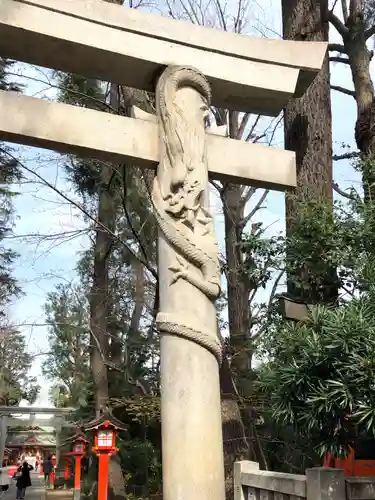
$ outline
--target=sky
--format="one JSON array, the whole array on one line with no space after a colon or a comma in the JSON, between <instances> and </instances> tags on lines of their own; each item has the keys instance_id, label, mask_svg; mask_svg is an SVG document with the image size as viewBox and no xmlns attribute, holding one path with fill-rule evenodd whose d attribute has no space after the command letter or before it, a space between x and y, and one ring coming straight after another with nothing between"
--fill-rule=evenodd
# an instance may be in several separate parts
<instances>
[{"instance_id":1,"label":"sky","mask_svg":"<svg viewBox=\"0 0 375 500\"><path fill-rule=\"evenodd\" d=\"M67 283L76 278L74 270L79 253L89 246L87 235L80 233L73 238L72 232L78 232L84 228L78 212L62 199L56 191L39 183L28 182L16 187L20 195L15 199L15 209L18 217L15 223L15 237L9 240L9 245L20 254L15 267L15 276L19 281L25 295L13 304L10 313L10 317L13 323L18 326L25 336L29 352L35 355L31 374L37 376L41 390L36 406L52 406L48 399L49 383L41 374L42 353L48 351L47 334L47 327L45 323L44 306L48 293L52 292L59 283ZM66 179L63 167L63 160L59 155L30 148L16 148L27 168L34 170L56 188L75 198ZM354 128L356 116L356 108L354 98L332 91L333 136L335 153L342 152L341 143L348 144L354 149ZM267 35L274 37L281 32L280 15L280 0L262 0L261 6L254 1L248 25L252 35L264 35L267 26L271 28ZM21 82L27 85L25 93L37 97L53 99L57 91L48 85L50 74L47 70L18 66L17 71ZM284 230L284 194L274 192L268 196L267 208L258 212L255 221L261 221L268 228L268 234L274 234ZM334 180L343 190L352 185L359 186L359 177L347 160L334 164ZM349 89L353 88L349 69L346 65L336 64L331 67L333 83ZM213 199L216 229L220 248L223 249L224 241L223 219L218 201ZM36 237L32 235L54 235L62 232L66 233L64 241ZM276 138L274 145L283 147L283 135L281 129ZM340 41L337 33L332 28L330 36L332 41ZM36 181L35 176L27 174L28 181ZM269 168L278 168L271 164Z\"/></svg>"}]
</instances>

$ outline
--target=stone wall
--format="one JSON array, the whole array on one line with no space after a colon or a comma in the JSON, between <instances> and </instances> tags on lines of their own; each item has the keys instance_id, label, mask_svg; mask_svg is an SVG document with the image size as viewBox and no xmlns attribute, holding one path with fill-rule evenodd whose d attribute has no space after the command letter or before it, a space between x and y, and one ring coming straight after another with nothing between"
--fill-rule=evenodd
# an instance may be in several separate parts
<instances>
[{"instance_id":1,"label":"stone wall","mask_svg":"<svg viewBox=\"0 0 375 500\"><path fill-rule=\"evenodd\" d=\"M363 478L345 478L343 469L317 468L307 469L305 475L299 475L265 471L260 471L258 463L246 461L235 462L234 469L234 500L355 500L375 500L375 477Z\"/></svg>"},{"instance_id":2,"label":"stone wall","mask_svg":"<svg viewBox=\"0 0 375 500\"><path fill-rule=\"evenodd\" d=\"M360 477L356 478L347 478L346 482L347 500L370 500L375 499L375 477Z\"/></svg>"}]
</instances>

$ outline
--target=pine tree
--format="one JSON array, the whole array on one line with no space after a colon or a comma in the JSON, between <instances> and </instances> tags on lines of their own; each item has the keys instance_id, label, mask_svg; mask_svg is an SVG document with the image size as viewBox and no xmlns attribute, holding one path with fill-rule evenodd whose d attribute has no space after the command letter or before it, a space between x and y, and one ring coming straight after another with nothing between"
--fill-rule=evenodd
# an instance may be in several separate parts
<instances>
[{"instance_id":1,"label":"pine tree","mask_svg":"<svg viewBox=\"0 0 375 500\"><path fill-rule=\"evenodd\" d=\"M2 327L0 334L0 405L14 406L20 403L21 399L26 399L31 403L35 402L39 389L36 378L27 375L31 367L32 361L31 355L27 353L27 348L24 336L12 327Z\"/></svg>"},{"instance_id":2,"label":"pine tree","mask_svg":"<svg viewBox=\"0 0 375 500\"><path fill-rule=\"evenodd\" d=\"M6 247L5 240L11 234L14 219L13 200L16 193L12 190L12 184L21 179L21 173L18 163L11 150L6 144L0 142L0 316L4 317L6 313L6 307L14 296L19 295L21 291L16 281L12 275L12 265L17 257L17 253ZM14 63L8 60L0 58L0 90L7 90L12 91L19 90L18 86L10 82L7 73Z\"/></svg>"},{"instance_id":3,"label":"pine tree","mask_svg":"<svg viewBox=\"0 0 375 500\"><path fill-rule=\"evenodd\" d=\"M64 400L64 405L77 407L85 405L90 388L89 351L88 306L84 290L80 286L58 285L56 290L48 294L45 306L46 318L50 326L48 336L49 351L42 367L43 373L46 378L54 382L54 389L59 389L60 403ZM56 391L53 391L53 397L56 397Z\"/></svg>"}]
</instances>

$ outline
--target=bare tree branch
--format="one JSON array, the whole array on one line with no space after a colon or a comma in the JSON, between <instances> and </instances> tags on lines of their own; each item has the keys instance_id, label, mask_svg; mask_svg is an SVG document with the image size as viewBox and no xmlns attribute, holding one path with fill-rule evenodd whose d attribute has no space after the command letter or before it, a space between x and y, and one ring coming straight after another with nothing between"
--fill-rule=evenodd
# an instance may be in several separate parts
<instances>
[{"instance_id":1,"label":"bare tree branch","mask_svg":"<svg viewBox=\"0 0 375 500\"><path fill-rule=\"evenodd\" d=\"M359 158L361 154L360 152L348 152L350 153L346 153L339 155L333 155L332 157L333 161L337 161L341 160L350 159Z\"/></svg>"},{"instance_id":2,"label":"bare tree branch","mask_svg":"<svg viewBox=\"0 0 375 500\"><path fill-rule=\"evenodd\" d=\"M122 170L123 190L121 198L122 206L124 211L125 217L132 233L138 243L142 253L145 261L149 263L149 257L141 239L140 234L138 234L132 222L131 218L127 209L126 201L128 197L126 181L126 171L125 173L126 166L124 163L122 166Z\"/></svg>"},{"instance_id":3,"label":"bare tree branch","mask_svg":"<svg viewBox=\"0 0 375 500\"><path fill-rule=\"evenodd\" d=\"M222 186L215 181L211 179L210 181L209 179L210 184L217 190L219 194L222 192Z\"/></svg>"},{"instance_id":4,"label":"bare tree branch","mask_svg":"<svg viewBox=\"0 0 375 500\"><path fill-rule=\"evenodd\" d=\"M129 252L133 257L137 259L145 266L155 279L157 279L157 274L155 270L151 268L148 262L143 261L118 235L111 231L106 227L79 204L67 196L60 190L53 185L36 172L29 168L17 158L13 156L10 152L0 147L0 151L4 154L8 156L18 163L20 167L40 180L43 184L51 189L64 199L66 201L73 206L83 213L87 218L93 222L102 229L110 234L117 242L126 247Z\"/></svg>"},{"instance_id":5,"label":"bare tree branch","mask_svg":"<svg viewBox=\"0 0 375 500\"><path fill-rule=\"evenodd\" d=\"M244 217L240 223L241 228L242 227L243 229L252 218L258 210L262 208L263 203L267 197L270 191L267 188L262 194L260 198L254 207L249 213L246 217Z\"/></svg>"},{"instance_id":6,"label":"bare tree branch","mask_svg":"<svg viewBox=\"0 0 375 500\"><path fill-rule=\"evenodd\" d=\"M329 62L336 62L345 64L350 65L350 62L348 58L346 58L335 56L333 56L329 58Z\"/></svg>"},{"instance_id":7,"label":"bare tree branch","mask_svg":"<svg viewBox=\"0 0 375 500\"><path fill-rule=\"evenodd\" d=\"M347 1L348 0L341 0L341 4L343 17L344 22L346 25L349 16L348 12Z\"/></svg>"},{"instance_id":8,"label":"bare tree branch","mask_svg":"<svg viewBox=\"0 0 375 500\"><path fill-rule=\"evenodd\" d=\"M337 183L333 182L332 181L332 186L333 190L343 197L352 201L355 201L357 198L357 196L353 194L347 193L347 192L340 189Z\"/></svg>"},{"instance_id":9,"label":"bare tree branch","mask_svg":"<svg viewBox=\"0 0 375 500\"><path fill-rule=\"evenodd\" d=\"M87 100L91 100L92 101L101 107L113 112L117 114L119 112L107 103L88 94L82 93L78 91L68 88L62 88L61 86L53 84L52 82L48 80L47 75L46 77L47 81L34 77L18 73L12 72L7 71L7 75L15 76L19 78L23 78L47 85L49 88L53 88L59 90L63 90L69 93L78 97L81 97Z\"/></svg>"},{"instance_id":10,"label":"bare tree branch","mask_svg":"<svg viewBox=\"0 0 375 500\"><path fill-rule=\"evenodd\" d=\"M242 28L242 0L237 0L238 3L237 14L234 21L234 31L238 33L240 33Z\"/></svg>"},{"instance_id":11,"label":"bare tree branch","mask_svg":"<svg viewBox=\"0 0 375 500\"><path fill-rule=\"evenodd\" d=\"M244 205L249 201L256 191L256 188L252 186L250 186L246 188L242 196L241 200Z\"/></svg>"},{"instance_id":12,"label":"bare tree branch","mask_svg":"<svg viewBox=\"0 0 375 500\"><path fill-rule=\"evenodd\" d=\"M260 120L261 116L262 115L258 115L253 124L248 134L247 133L246 142L247 142L253 137L255 130Z\"/></svg>"},{"instance_id":13,"label":"bare tree branch","mask_svg":"<svg viewBox=\"0 0 375 500\"><path fill-rule=\"evenodd\" d=\"M215 0L215 4L218 15L220 21L220 25L221 27L224 31L228 31L227 26L225 15L225 13L220 3L220 0Z\"/></svg>"},{"instance_id":14,"label":"bare tree branch","mask_svg":"<svg viewBox=\"0 0 375 500\"><path fill-rule=\"evenodd\" d=\"M243 117L239 126L238 133L238 138L241 139L242 139L243 135L250 118L251 114L249 113L245 113Z\"/></svg>"},{"instance_id":15,"label":"bare tree branch","mask_svg":"<svg viewBox=\"0 0 375 500\"><path fill-rule=\"evenodd\" d=\"M365 31L364 36L365 36L365 40L367 40L371 37L375 35L375 24L373 25Z\"/></svg>"},{"instance_id":16,"label":"bare tree branch","mask_svg":"<svg viewBox=\"0 0 375 500\"><path fill-rule=\"evenodd\" d=\"M343 54L346 54L346 50L344 46L344 45L336 43L330 43L328 46L328 50L330 51L339 52Z\"/></svg>"},{"instance_id":17,"label":"bare tree branch","mask_svg":"<svg viewBox=\"0 0 375 500\"><path fill-rule=\"evenodd\" d=\"M279 286L280 281L284 274L285 270L286 269L282 269L279 273L277 277L274 282L270 295L268 302L267 311L267 318L269 319L270 314L271 312L271 308L277 291L277 287ZM255 334L251 336L252 341L256 341L264 332L268 324L268 320L266 320L262 327Z\"/></svg>"},{"instance_id":18,"label":"bare tree branch","mask_svg":"<svg viewBox=\"0 0 375 500\"><path fill-rule=\"evenodd\" d=\"M344 94L352 97L355 99L356 96L354 91L352 90L347 89L340 86L332 85L329 87L333 90L340 92Z\"/></svg>"},{"instance_id":19,"label":"bare tree branch","mask_svg":"<svg viewBox=\"0 0 375 500\"><path fill-rule=\"evenodd\" d=\"M328 19L329 21L343 38L344 37L349 33L348 29L341 20L334 14L332 10L331 9L328 13Z\"/></svg>"}]
</instances>

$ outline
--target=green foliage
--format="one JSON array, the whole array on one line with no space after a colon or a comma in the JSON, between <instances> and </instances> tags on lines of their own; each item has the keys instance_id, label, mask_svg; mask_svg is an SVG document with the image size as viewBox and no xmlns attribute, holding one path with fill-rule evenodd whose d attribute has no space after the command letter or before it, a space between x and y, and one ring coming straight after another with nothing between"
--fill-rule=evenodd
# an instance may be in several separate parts
<instances>
[{"instance_id":1,"label":"green foliage","mask_svg":"<svg viewBox=\"0 0 375 500\"><path fill-rule=\"evenodd\" d=\"M0 316L5 316L5 309L13 297L20 295L21 290L16 281L12 275L12 265L18 256L16 252L6 247L4 242L6 238L10 236L12 231L14 215L13 210L13 198L16 193L12 190L11 185L20 179L21 175L18 163L8 146L0 142L0 245ZM0 57L0 90L20 90L18 86L11 82L8 77L7 73L11 68L13 64L11 61Z\"/></svg>"},{"instance_id":2,"label":"green foliage","mask_svg":"<svg viewBox=\"0 0 375 500\"><path fill-rule=\"evenodd\" d=\"M265 421L275 423L274 430L278 436L285 435L286 429L296 437L297 442L306 441L320 457L330 450L335 456L345 456L356 437L375 433L374 369L375 365L375 306L375 207L366 201L352 188L349 201L345 203L336 202L333 207L317 201L302 203L297 210L292 233L283 240L279 239L275 255L273 254L275 246L274 241L262 241L261 252L276 256L280 252L278 265L285 268L297 294L311 304L317 304L312 310L308 320L302 323L285 322L272 308L268 310L267 323L260 338L258 354L263 356L263 363L258 373L259 379L255 385L257 397L260 402L258 411L264 416ZM330 306L327 298L335 287L340 293ZM283 449L280 440L270 448L279 451ZM360 164L359 171L373 166ZM282 453L289 454L285 448Z\"/></svg>"},{"instance_id":3,"label":"green foliage","mask_svg":"<svg viewBox=\"0 0 375 500\"><path fill-rule=\"evenodd\" d=\"M48 341L49 345L49 351L42 367L44 376L54 382L51 395L52 400L62 406L85 406L89 383L89 346L88 311L86 298L83 291L79 286L59 285L55 291L48 294L45 307L46 317L49 327Z\"/></svg>"},{"instance_id":4,"label":"green foliage","mask_svg":"<svg viewBox=\"0 0 375 500\"><path fill-rule=\"evenodd\" d=\"M35 402L40 388L37 384L35 377L27 376L32 363L32 358L27 352L27 348L24 336L13 328L2 328L0 332L0 405L7 405L12 406L17 405L23 398L31 403Z\"/></svg>"},{"instance_id":5,"label":"green foliage","mask_svg":"<svg viewBox=\"0 0 375 500\"><path fill-rule=\"evenodd\" d=\"M5 143L0 143L0 285L0 405L17 405L23 398L32 403L36 400L39 390L35 377L29 377L28 374L32 360L27 351L27 347L24 336L9 324L7 317L9 305L13 299L21 294L21 289L12 274L14 262L18 257L17 253L7 247L6 240L12 234L14 219L13 199L16 194L12 188L13 183L19 181L22 177L17 159L13 156L13 152ZM0 90L6 90L19 91L20 89L16 84L12 83L8 77L8 73L14 63L6 59L0 57Z\"/></svg>"},{"instance_id":6,"label":"green foliage","mask_svg":"<svg viewBox=\"0 0 375 500\"><path fill-rule=\"evenodd\" d=\"M120 444L119 451L124 470L126 470L126 489L128 493L136 498L149 498L149 496L160 492L161 476L161 463L160 450L153 445L151 441L147 439L147 428L145 425L143 428L144 435L139 438L134 438L128 441L124 441Z\"/></svg>"},{"instance_id":7,"label":"green foliage","mask_svg":"<svg viewBox=\"0 0 375 500\"><path fill-rule=\"evenodd\" d=\"M322 307L318 306L313 309L308 321L303 324L286 323L273 338L269 345L270 360L260 370L260 384L269 399L273 417L281 424L290 424L309 439L322 456L328 450L336 456L344 456L356 435L365 432L375 433L375 399L374 395L375 343L375 288L371 287L369 291L361 296L336 308Z\"/></svg>"},{"instance_id":8,"label":"green foliage","mask_svg":"<svg viewBox=\"0 0 375 500\"><path fill-rule=\"evenodd\" d=\"M340 297L351 297L357 291L365 291L371 282L375 282L374 260L375 256L375 207L365 202L353 189L350 194L352 199L348 203L336 202L332 205L321 200L311 200L299 204L293 221L293 233L286 236L264 237L264 231L261 226L244 237L243 248L246 256L244 271L255 286L266 288L275 279L275 271L284 270L293 286L297 298L302 299L308 304L329 303L337 290Z\"/></svg>"},{"instance_id":9,"label":"green foliage","mask_svg":"<svg viewBox=\"0 0 375 500\"><path fill-rule=\"evenodd\" d=\"M310 199L298 205L292 221L293 232L288 234L285 242L286 262L286 268L288 279L292 283L293 295L310 303L329 302L334 299L340 286L339 278L336 274L336 270L346 259L346 250L344 242L345 236L340 219L337 215L330 202L320 199Z\"/></svg>"},{"instance_id":10,"label":"green foliage","mask_svg":"<svg viewBox=\"0 0 375 500\"><path fill-rule=\"evenodd\" d=\"M244 261L244 272L252 283L254 287L265 289L268 283L272 280L274 271L280 270L283 266L283 255L285 243L285 239L280 235L268 238L263 235L265 231L260 223L257 228L248 233L244 234L243 243L243 247L246 257Z\"/></svg>"},{"instance_id":11,"label":"green foliage","mask_svg":"<svg viewBox=\"0 0 375 500\"><path fill-rule=\"evenodd\" d=\"M145 418L149 422L155 421L160 422L160 397L156 396L143 396L145 397L130 398L111 398L111 407L116 408L121 408L126 409L126 412L133 422L139 423L144 421Z\"/></svg>"}]
</instances>

